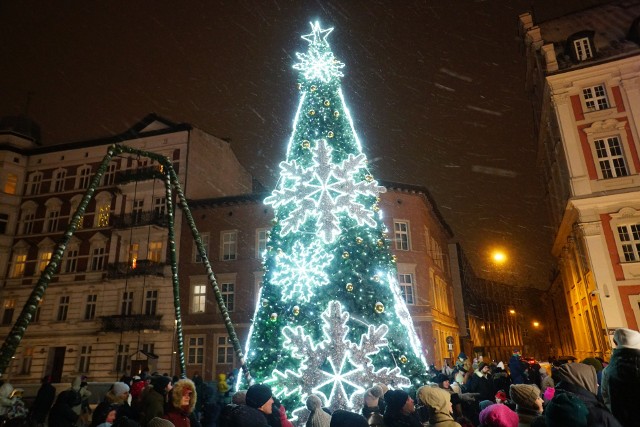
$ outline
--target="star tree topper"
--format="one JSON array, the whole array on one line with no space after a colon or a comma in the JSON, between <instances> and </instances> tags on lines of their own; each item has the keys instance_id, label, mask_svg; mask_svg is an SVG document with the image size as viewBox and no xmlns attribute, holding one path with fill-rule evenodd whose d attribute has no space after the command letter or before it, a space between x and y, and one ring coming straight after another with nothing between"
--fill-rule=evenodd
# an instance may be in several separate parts
<instances>
[{"instance_id":1,"label":"star tree topper","mask_svg":"<svg viewBox=\"0 0 640 427\"><path fill-rule=\"evenodd\" d=\"M374 213L356 200L358 196L377 196L387 190L383 186L378 186L375 180L355 182L354 175L366 165L366 156L361 153L357 155L349 154L347 158L339 164L332 163L332 149L325 140L320 139L312 150L313 154L313 164L308 168L301 167L295 160L280 162L282 182L279 189L274 190L271 196L265 198L265 203L277 208L291 204L295 207L281 223L283 236L298 231L310 216L316 218L317 232L326 244L333 242L341 232L337 213L345 212L360 225L366 224L371 227L376 227Z\"/></svg>"},{"instance_id":2,"label":"star tree topper","mask_svg":"<svg viewBox=\"0 0 640 427\"><path fill-rule=\"evenodd\" d=\"M316 21L315 23L310 23L312 28L312 33L302 36L310 45L307 53L295 53L300 62L294 65L293 68L301 71L307 80L312 80L319 79L326 83L330 81L333 77L343 77L341 70L345 65L336 59L333 54L326 39L333 30L333 28L326 29L324 30L320 28L320 24Z\"/></svg>"}]
</instances>

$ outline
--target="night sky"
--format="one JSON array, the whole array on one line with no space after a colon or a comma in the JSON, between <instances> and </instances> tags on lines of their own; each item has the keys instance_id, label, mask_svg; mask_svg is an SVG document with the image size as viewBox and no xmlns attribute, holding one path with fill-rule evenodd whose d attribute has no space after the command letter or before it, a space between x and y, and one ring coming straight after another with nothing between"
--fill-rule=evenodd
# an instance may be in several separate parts
<instances>
[{"instance_id":1,"label":"night sky","mask_svg":"<svg viewBox=\"0 0 640 427\"><path fill-rule=\"evenodd\" d=\"M284 0L240 1L133 1L0 1L0 44L2 91L0 95L0 116L26 113L42 127L43 144L50 145L106 137L123 132L152 111L175 122L187 122L214 135L229 139L241 163L269 190L278 179L278 162L283 160L299 95L295 87L294 52L305 52L308 44L299 37L310 32L309 21L318 19L324 27L336 27L328 39L338 60L346 64L342 87L375 178L428 187L442 213L479 275L491 279L546 289L553 264L550 256L551 234L538 172L530 101L524 91L525 60L517 29L517 15L533 10L535 23L603 2L596 0L478 0L474 1L362 0L320 1ZM489 264L489 252L499 246L508 252L509 263L499 269Z\"/></svg>"}]
</instances>

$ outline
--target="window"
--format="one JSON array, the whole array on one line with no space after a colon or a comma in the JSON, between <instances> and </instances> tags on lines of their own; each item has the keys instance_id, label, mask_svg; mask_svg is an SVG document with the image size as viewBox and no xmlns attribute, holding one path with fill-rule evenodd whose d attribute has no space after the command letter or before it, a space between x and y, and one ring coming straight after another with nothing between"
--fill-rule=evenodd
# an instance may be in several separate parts
<instances>
[{"instance_id":1,"label":"window","mask_svg":"<svg viewBox=\"0 0 640 427\"><path fill-rule=\"evenodd\" d=\"M61 296L59 300L58 310L57 315L57 321L66 321L68 316L69 303L70 297L68 296Z\"/></svg>"},{"instance_id":2,"label":"window","mask_svg":"<svg viewBox=\"0 0 640 427\"><path fill-rule=\"evenodd\" d=\"M266 250L269 232L267 229L257 229L256 232L256 258L262 259L264 254Z\"/></svg>"},{"instance_id":3,"label":"window","mask_svg":"<svg viewBox=\"0 0 640 427\"><path fill-rule=\"evenodd\" d=\"M91 295L87 295L84 319L87 320L91 320L95 319L96 314L97 300L97 294L89 294Z\"/></svg>"},{"instance_id":4,"label":"window","mask_svg":"<svg viewBox=\"0 0 640 427\"><path fill-rule=\"evenodd\" d=\"M118 164L115 162L111 162L108 166L102 178L102 182L101 185L104 186L110 186L114 184L115 180L115 175L118 168Z\"/></svg>"},{"instance_id":5,"label":"window","mask_svg":"<svg viewBox=\"0 0 640 427\"><path fill-rule=\"evenodd\" d=\"M40 320L41 309L44 301L44 298L41 298L38 303L35 314L33 318L33 322L39 322Z\"/></svg>"},{"instance_id":6,"label":"window","mask_svg":"<svg viewBox=\"0 0 640 427\"><path fill-rule=\"evenodd\" d=\"M585 105L587 111L595 111L609 108L609 105L607 97L606 90L604 85L598 85L592 87L584 88L582 92L583 92L583 96Z\"/></svg>"},{"instance_id":7,"label":"window","mask_svg":"<svg viewBox=\"0 0 640 427\"><path fill-rule=\"evenodd\" d=\"M21 375L29 375L31 372L32 363L33 359L34 349L33 347L29 347L25 348L22 356L22 360L20 372Z\"/></svg>"},{"instance_id":8,"label":"window","mask_svg":"<svg viewBox=\"0 0 640 427\"><path fill-rule=\"evenodd\" d=\"M155 315L157 310L158 290L147 290L145 297L145 315Z\"/></svg>"},{"instance_id":9,"label":"window","mask_svg":"<svg viewBox=\"0 0 640 427\"><path fill-rule=\"evenodd\" d=\"M4 213L0 213L0 234L6 234L8 226L9 219L9 215Z\"/></svg>"},{"instance_id":10,"label":"window","mask_svg":"<svg viewBox=\"0 0 640 427\"><path fill-rule=\"evenodd\" d=\"M236 260L237 256L237 231L225 231L221 233L222 251L222 261L232 260Z\"/></svg>"},{"instance_id":11,"label":"window","mask_svg":"<svg viewBox=\"0 0 640 427\"><path fill-rule=\"evenodd\" d=\"M164 197L155 197L153 203L154 215L155 213L156 218L159 218L165 215L166 211L166 198Z\"/></svg>"},{"instance_id":12,"label":"window","mask_svg":"<svg viewBox=\"0 0 640 427\"><path fill-rule=\"evenodd\" d=\"M101 204L97 207L96 218L96 227L105 227L109 226L109 222L111 206L109 202Z\"/></svg>"},{"instance_id":13,"label":"window","mask_svg":"<svg viewBox=\"0 0 640 427\"><path fill-rule=\"evenodd\" d=\"M13 266L11 274L11 278L19 278L24 276L25 272L26 262L27 258L26 249L20 249L19 252L14 253L13 258Z\"/></svg>"},{"instance_id":14,"label":"window","mask_svg":"<svg viewBox=\"0 0 640 427\"><path fill-rule=\"evenodd\" d=\"M64 271L66 273L73 273L77 272L77 268L79 253L79 248L69 248L65 254Z\"/></svg>"},{"instance_id":15,"label":"window","mask_svg":"<svg viewBox=\"0 0 640 427\"><path fill-rule=\"evenodd\" d=\"M126 291L128 292L123 292L121 302L121 306L120 315L126 316L130 316L132 314L133 298L133 292L131 291Z\"/></svg>"},{"instance_id":16,"label":"window","mask_svg":"<svg viewBox=\"0 0 640 427\"><path fill-rule=\"evenodd\" d=\"M189 340L187 362L189 364L202 364L204 360L204 337L189 337Z\"/></svg>"},{"instance_id":17,"label":"window","mask_svg":"<svg viewBox=\"0 0 640 427\"><path fill-rule=\"evenodd\" d=\"M80 346L80 352L78 364L78 371L82 373L88 373L90 368L91 354L92 350L92 346Z\"/></svg>"},{"instance_id":18,"label":"window","mask_svg":"<svg viewBox=\"0 0 640 427\"><path fill-rule=\"evenodd\" d=\"M40 194L43 175L41 172L36 172L32 174L31 174L29 178L29 187L28 194L31 195L36 195Z\"/></svg>"},{"instance_id":19,"label":"window","mask_svg":"<svg viewBox=\"0 0 640 427\"><path fill-rule=\"evenodd\" d=\"M16 299L5 299L3 307L2 325L12 325L13 317L15 310Z\"/></svg>"},{"instance_id":20,"label":"window","mask_svg":"<svg viewBox=\"0 0 640 427\"><path fill-rule=\"evenodd\" d=\"M402 221L394 221L395 242L395 246L397 250L403 250L408 251L410 247L409 232L409 226L408 222Z\"/></svg>"},{"instance_id":21,"label":"window","mask_svg":"<svg viewBox=\"0 0 640 427\"><path fill-rule=\"evenodd\" d=\"M91 166L85 166L78 169L78 176L76 182L76 189L88 189L91 181Z\"/></svg>"},{"instance_id":22,"label":"window","mask_svg":"<svg viewBox=\"0 0 640 427\"><path fill-rule=\"evenodd\" d=\"M134 225L139 224L143 222L144 214L143 216L144 200L142 199L138 199L133 201L132 210L132 220Z\"/></svg>"},{"instance_id":23,"label":"window","mask_svg":"<svg viewBox=\"0 0 640 427\"><path fill-rule=\"evenodd\" d=\"M147 259L150 261L156 262L158 263L162 261L162 255L163 243L160 241L151 241L148 246L148 250Z\"/></svg>"},{"instance_id":24,"label":"window","mask_svg":"<svg viewBox=\"0 0 640 427\"><path fill-rule=\"evenodd\" d=\"M229 340L227 336L217 336L217 350L216 348L217 355L217 364L233 364L234 352L233 347Z\"/></svg>"},{"instance_id":25,"label":"window","mask_svg":"<svg viewBox=\"0 0 640 427\"><path fill-rule=\"evenodd\" d=\"M71 222L73 217L76 213L82 200L82 196L78 195L77 195L70 200L70 207L69 222ZM79 230L83 228L84 219L84 215L80 215L78 223L76 229Z\"/></svg>"},{"instance_id":26,"label":"window","mask_svg":"<svg viewBox=\"0 0 640 427\"><path fill-rule=\"evenodd\" d=\"M201 233L200 235L202 243L203 246L206 254L209 255L210 237L209 233ZM203 262L203 258L201 257L197 247L194 240L194 262L198 263L202 263Z\"/></svg>"},{"instance_id":27,"label":"window","mask_svg":"<svg viewBox=\"0 0 640 427\"><path fill-rule=\"evenodd\" d=\"M624 158L622 145L619 138L616 136L603 139L598 139L594 140L596 152L602 176L605 179L629 175Z\"/></svg>"},{"instance_id":28,"label":"window","mask_svg":"<svg viewBox=\"0 0 640 427\"><path fill-rule=\"evenodd\" d=\"M137 262L139 255L139 243L132 243L129 247L129 256L128 258L130 267L134 270L137 266Z\"/></svg>"},{"instance_id":29,"label":"window","mask_svg":"<svg viewBox=\"0 0 640 427\"><path fill-rule=\"evenodd\" d=\"M59 208L53 208L47 211L45 230L43 231L46 232L53 233L58 231L59 217L60 213Z\"/></svg>"},{"instance_id":30,"label":"window","mask_svg":"<svg viewBox=\"0 0 640 427\"><path fill-rule=\"evenodd\" d=\"M593 57L590 41L588 37L578 39L574 40L573 43L577 59L581 61L588 59Z\"/></svg>"},{"instance_id":31,"label":"window","mask_svg":"<svg viewBox=\"0 0 640 427\"><path fill-rule=\"evenodd\" d=\"M4 192L8 194L16 194L18 177L14 174L12 173L8 173L6 179L4 187Z\"/></svg>"},{"instance_id":32,"label":"window","mask_svg":"<svg viewBox=\"0 0 640 427\"><path fill-rule=\"evenodd\" d=\"M145 343L143 344L142 345L142 350L143 354L155 354L155 347L154 343Z\"/></svg>"},{"instance_id":33,"label":"window","mask_svg":"<svg viewBox=\"0 0 640 427\"><path fill-rule=\"evenodd\" d=\"M64 191L65 187L66 174L66 170L62 169L53 172L53 176L51 188L51 192L55 193L59 193Z\"/></svg>"},{"instance_id":34,"label":"window","mask_svg":"<svg viewBox=\"0 0 640 427\"><path fill-rule=\"evenodd\" d=\"M94 247L91 253L91 271L99 271L103 270L105 262L106 256L106 250L104 246Z\"/></svg>"},{"instance_id":35,"label":"window","mask_svg":"<svg viewBox=\"0 0 640 427\"><path fill-rule=\"evenodd\" d=\"M223 300L228 311L230 312L234 310L234 283L222 283L220 287Z\"/></svg>"},{"instance_id":36,"label":"window","mask_svg":"<svg viewBox=\"0 0 640 427\"><path fill-rule=\"evenodd\" d=\"M415 304L414 296L413 275L411 274L406 274L400 273L402 274L398 274L398 279L402 295L404 299L406 304Z\"/></svg>"},{"instance_id":37,"label":"window","mask_svg":"<svg viewBox=\"0 0 640 427\"><path fill-rule=\"evenodd\" d=\"M49 263L51 259L52 255L52 250L47 248L40 251L39 258L38 270L40 273L43 272Z\"/></svg>"},{"instance_id":38,"label":"window","mask_svg":"<svg viewBox=\"0 0 640 427\"><path fill-rule=\"evenodd\" d=\"M618 235L622 250L625 262L631 262L640 261L640 224L633 224L631 225L621 225L617 227Z\"/></svg>"},{"instance_id":39,"label":"window","mask_svg":"<svg viewBox=\"0 0 640 427\"><path fill-rule=\"evenodd\" d=\"M23 234L31 234L33 231L33 225L35 221L35 213L33 212L24 212L23 215Z\"/></svg>"},{"instance_id":40,"label":"window","mask_svg":"<svg viewBox=\"0 0 640 427\"><path fill-rule=\"evenodd\" d=\"M117 372L127 372L129 367L129 344L118 344L117 347L116 359L115 368Z\"/></svg>"},{"instance_id":41,"label":"window","mask_svg":"<svg viewBox=\"0 0 640 427\"><path fill-rule=\"evenodd\" d=\"M204 313L206 305L206 291L207 287L203 284L197 284L192 286L192 304L191 309L192 313Z\"/></svg>"}]
</instances>

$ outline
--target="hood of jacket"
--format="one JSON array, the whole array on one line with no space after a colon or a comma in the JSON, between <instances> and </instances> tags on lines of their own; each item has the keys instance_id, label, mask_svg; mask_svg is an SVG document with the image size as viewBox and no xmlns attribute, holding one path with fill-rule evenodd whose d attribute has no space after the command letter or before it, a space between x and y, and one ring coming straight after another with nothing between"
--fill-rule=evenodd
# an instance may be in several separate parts
<instances>
[{"instance_id":1,"label":"hood of jacket","mask_svg":"<svg viewBox=\"0 0 640 427\"><path fill-rule=\"evenodd\" d=\"M184 392L190 390L192 393L188 412L190 413L194 410L196 403L197 399L197 395L195 385L192 380L186 379L181 379L175 383L171 391L172 393L172 405L176 408L181 408L181 403L182 397Z\"/></svg>"},{"instance_id":2,"label":"hood of jacket","mask_svg":"<svg viewBox=\"0 0 640 427\"><path fill-rule=\"evenodd\" d=\"M450 409L450 402L451 394L444 390L439 388L428 386L423 386L418 391L418 397L421 402L431 407L436 414L441 414L449 416L450 419L454 419L450 415L449 411Z\"/></svg>"},{"instance_id":3,"label":"hood of jacket","mask_svg":"<svg viewBox=\"0 0 640 427\"><path fill-rule=\"evenodd\" d=\"M581 363L568 363L559 367L557 371L557 377L560 382L567 382L581 387L596 395L598 388L597 375L594 367L592 366Z\"/></svg>"}]
</instances>

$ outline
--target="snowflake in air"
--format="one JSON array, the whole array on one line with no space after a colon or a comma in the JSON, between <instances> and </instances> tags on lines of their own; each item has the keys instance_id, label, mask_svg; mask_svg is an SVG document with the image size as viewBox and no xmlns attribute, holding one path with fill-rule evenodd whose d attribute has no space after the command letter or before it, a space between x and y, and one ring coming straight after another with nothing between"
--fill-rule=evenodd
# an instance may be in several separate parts
<instances>
[{"instance_id":1,"label":"snowflake in air","mask_svg":"<svg viewBox=\"0 0 640 427\"><path fill-rule=\"evenodd\" d=\"M290 253L281 252L275 257L278 265L274 270L272 282L277 284L283 287L282 294L282 300L286 301L291 299L299 301L309 302L315 294L314 289L325 285L329 283L329 278L326 269L334 257L325 251L320 243L316 241L308 245L303 245L300 241L296 241L293 245Z\"/></svg>"},{"instance_id":2,"label":"snowflake in air","mask_svg":"<svg viewBox=\"0 0 640 427\"><path fill-rule=\"evenodd\" d=\"M376 227L373 211L356 201L357 196L377 196L387 190L378 185L374 179L355 182L354 175L365 167L366 157L361 153L357 155L350 154L342 163L336 165L332 161L332 149L325 140L317 140L316 147L312 149L313 163L309 168L302 167L295 160L280 162L282 182L279 189L274 190L271 196L265 198L265 203L277 208L293 204L294 208L281 222L281 236L298 231L310 216L316 218L317 233L325 243L333 243L341 231L337 213L345 212L360 225L366 224L371 227Z\"/></svg>"},{"instance_id":3,"label":"snowflake in air","mask_svg":"<svg viewBox=\"0 0 640 427\"><path fill-rule=\"evenodd\" d=\"M311 393L322 397L332 412L338 409L357 411L362 407L364 391L375 384L385 384L393 388L405 388L411 385L410 380L402 375L398 366L391 369L386 367L376 370L370 357L380 352L382 348L388 347L386 336L388 328L385 324L377 326L368 325L368 331L362 335L359 344L347 340L349 313L343 310L339 301L331 301L328 307L322 314L324 339L318 343L314 343L309 335L306 335L302 327L284 327L282 332L285 337L284 348L291 352L292 356L301 360L300 367L296 373L288 369L283 373L275 369L269 382L274 388L276 396L282 397L297 393L303 405L293 411L293 416L304 422L310 413L303 404Z\"/></svg>"}]
</instances>

